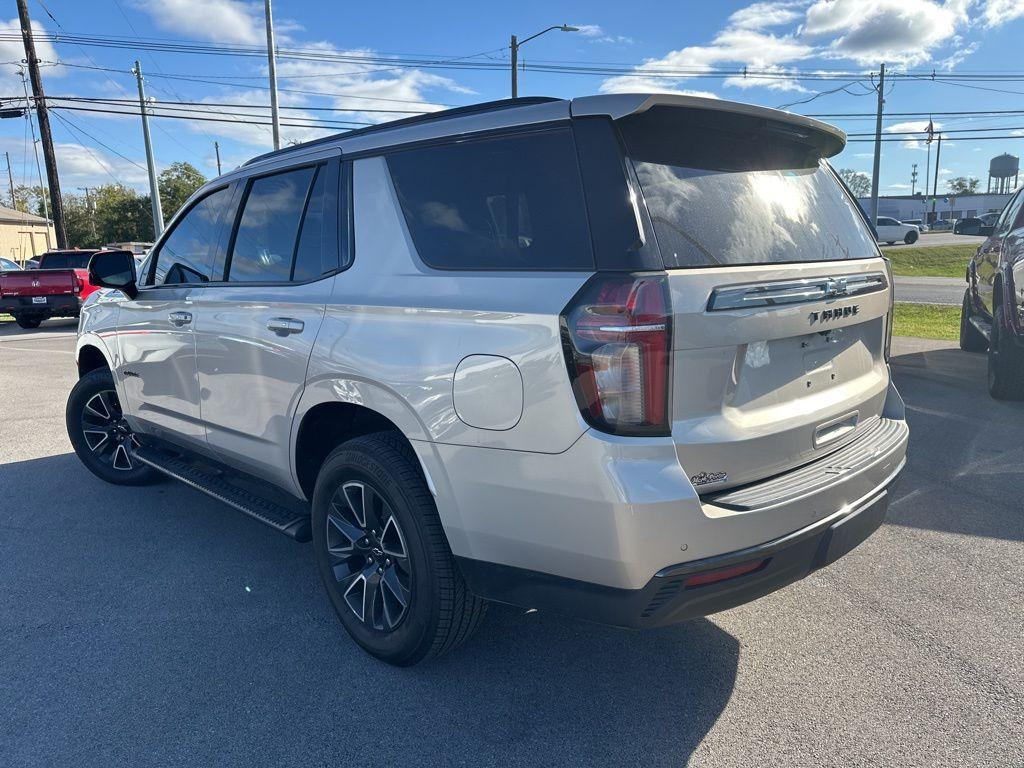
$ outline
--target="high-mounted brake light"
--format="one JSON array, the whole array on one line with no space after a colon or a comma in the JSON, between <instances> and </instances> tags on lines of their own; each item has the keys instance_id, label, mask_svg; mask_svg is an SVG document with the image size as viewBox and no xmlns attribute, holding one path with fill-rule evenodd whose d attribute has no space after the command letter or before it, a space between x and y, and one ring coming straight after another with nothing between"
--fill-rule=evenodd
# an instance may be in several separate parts
<instances>
[{"instance_id":1,"label":"high-mounted brake light","mask_svg":"<svg viewBox=\"0 0 1024 768\"><path fill-rule=\"evenodd\" d=\"M667 279L665 274L626 274L598 273L584 286L562 313L563 344L571 382L581 413L589 424L602 431L620 435L666 435L670 434L669 417L671 315Z\"/></svg>"}]
</instances>

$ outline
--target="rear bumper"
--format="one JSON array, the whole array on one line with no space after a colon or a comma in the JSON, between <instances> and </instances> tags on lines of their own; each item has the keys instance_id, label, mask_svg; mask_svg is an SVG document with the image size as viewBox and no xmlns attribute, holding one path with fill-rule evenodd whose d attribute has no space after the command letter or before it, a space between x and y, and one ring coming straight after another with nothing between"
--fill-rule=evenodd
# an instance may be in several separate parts
<instances>
[{"instance_id":1,"label":"rear bumper","mask_svg":"<svg viewBox=\"0 0 1024 768\"><path fill-rule=\"evenodd\" d=\"M812 525L760 545L719 556L668 567L655 574L643 588L635 590L621 589L463 558L457 558L470 589L487 599L560 613L605 624L633 628L652 628L711 614L741 605L780 589L841 558L869 537L883 523L888 505L903 466L902 462L896 472L869 496ZM693 582L726 575L734 567L743 573L704 584Z\"/></svg>"},{"instance_id":2,"label":"rear bumper","mask_svg":"<svg viewBox=\"0 0 1024 768\"><path fill-rule=\"evenodd\" d=\"M77 295L69 294L44 296L46 303L37 303L32 301L33 297L29 296L7 297L0 299L0 313L30 317L77 317L80 312L82 301Z\"/></svg>"}]
</instances>

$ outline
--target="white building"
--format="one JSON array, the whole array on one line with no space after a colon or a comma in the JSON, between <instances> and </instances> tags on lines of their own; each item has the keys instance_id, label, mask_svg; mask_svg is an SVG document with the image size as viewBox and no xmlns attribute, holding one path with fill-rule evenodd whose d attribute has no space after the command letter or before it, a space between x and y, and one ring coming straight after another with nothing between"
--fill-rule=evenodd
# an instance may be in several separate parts
<instances>
[{"instance_id":1,"label":"white building","mask_svg":"<svg viewBox=\"0 0 1024 768\"><path fill-rule=\"evenodd\" d=\"M1000 212L1008 202L1013 193L997 194L972 194L954 195L939 193L935 199L934 215L932 215L932 198L919 193L915 195L889 196L880 196L878 200L878 215L894 218L898 220L917 219L929 221L935 218L944 219L958 219L978 216L991 212ZM857 199L864 211L870 211L870 197Z\"/></svg>"}]
</instances>

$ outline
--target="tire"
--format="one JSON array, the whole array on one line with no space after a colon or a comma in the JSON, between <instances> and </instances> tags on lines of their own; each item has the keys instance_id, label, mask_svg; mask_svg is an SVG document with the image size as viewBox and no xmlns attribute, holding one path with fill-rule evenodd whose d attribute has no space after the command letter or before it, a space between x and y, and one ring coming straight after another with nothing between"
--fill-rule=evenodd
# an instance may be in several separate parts
<instances>
[{"instance_id":1,"label":"tire","mask_svg":"<svg viewBox=\"0 0 1024 768\"><path fill-rule=\"evenodd\" d=\"M904 243L910 245L914 244L918 240L919 236L918 232L914 231L909 231L904 238Z\"/></svg>"},{"instance_id":2,"label":"tire","mask_svg":"<svg viewBox=\"0 0 1024 768\"><path fill-rule=\"evenodd\" d=\"M890 246L894 245L895 241L887 241L887 245L891 245Z\"/></svg>"},{"instance_id":3,"label":"tire","mask_svg":"<svg viewBox=\"0 0 1024 768\"><path fill-rule=\"evenodd\" d=\"M465 641L481 622L487 604L467 589L449 547L438 513L414 452L401 435L391 432L381 432L350 439L332 452L325 461L317 478L312 507L313 544L317 567L339 620L356 643L372 656L395 666L409 666L445 653Z\"/></svg>"},{"instance_id":4,"label":"tire","mask_svg":"<svg viewBox=\"0 0 1024 768\"><path fill-rule=\"evenodd\" d=\"M34 317L24 317L20 315L15 317L16 322L21 329L35 329L39 327L42 321L42 318Z\"/></svg>"},{"instance_id":5,"label":"tire","mask_svg":"<svg viewBox=\"0 0 1024 768\"><path fill-rule=\"evenodd\" d=\"M988 358L988 384L990 396L998 400L1024 400L1024 350L1011 338L1007 338L1002 330L1005 319L1004 307L998 306L994 314Z\"/></svg>"},{"instance_id":6,"label":"tire","mask_svg":"<svg viewBox=\"0 0 1024 768\"><path fill-rule=\"evenodd\" d=\"M970 289L966 289L962 303L959 339L960 350L971 352L985 352L988 348L988 341L985 337L970 321L972 314L970 294Z\"/></svg>"},{"instance_id":7,"label":"tire","mask_svg":"<svg viewBox=\"0 0 1024 768\"><path fill-rule=\"evenodd\" d=\"M150 483L162 478L158 472L134 457L134 448L138 445L138 441L124 420L110 371L104 368L89 372L81 378L71 391L66 408L66 421L69 438L78 457L89 471L106 482L118 485L140 485Z\"/></svg>"}]
</instances>

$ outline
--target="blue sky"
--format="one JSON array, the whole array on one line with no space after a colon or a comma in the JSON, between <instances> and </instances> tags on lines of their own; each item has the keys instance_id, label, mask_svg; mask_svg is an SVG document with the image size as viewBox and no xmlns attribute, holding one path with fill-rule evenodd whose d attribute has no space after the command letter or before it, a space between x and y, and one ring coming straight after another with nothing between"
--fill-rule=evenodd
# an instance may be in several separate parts
<instances>
[{"instance_id":1,"label":"blue sky","mask_svg":"<svg viewBox=\"0 0 1024 768\"><path fill-rule=\"evenodd\" d=\"M552 32L523 46L520 57L527 63L590 68L590 73L521 71L520 94L566 97L614 91L671 91L710 95L806 113L872 113L876 102L867 75L882 60L892 72L936 72L935 79L897 79L886 89L887 111L914 113L1020 109L1023 114L934 118L936 127L949 132L942 148L940 180L960 174L985 178L988 159L1002 152L1024 152L1024 67L1018 51L1024 28L1024 0L789 0L748 3L535 2L359 3L274 0L279 48L306 52L303 60L281 59L278 71L286 117L306 123L322 119L367 123L404 116L387 110L428 110L509 96L508 39L512 32L525 37L549 25L566 23L580 27L579 33ZM162 43L188 41L246 51L265 44L262 3L237 0L28 0L37 31L53 34L118 37L126 47L116 49L56 42L38 46L48 95L124 99L136 97L132 61L140 58L150 96L167 108L176 101L266 106L266 62L261 57L133 49L138 39ZM139 118L59 109L53 121L63 190L117 181L143 190L147 184ZM213 142L219 141L225 171L271 146L269 127L251 124L256 110L231 106L178 107L177 115L234 119L241 123L154 118L153 139L158 166L187 159L209 176L215 173ZM881 188L885 194L909 193L911 164L918 163L919 189L925 181L925 146L911 137L895 133L883 149ZM23 120L0 120L0 151L9 151L16 183L36 183L35 165ZM15 62L24 57L19 39L0 39L0 97L15 97L23 91ZM851 143L834 164L870 172L872 143ZM851 134L872 132L873 117L827 118ZM1020 80L942 82L944 77L981 73L1018 73ZM927 116L887 117L886 132L922 129ZM338 130L308 127L284 127L284 140L304 140ZM992 135L1013 137L985 142L961 137L965 128ZM772 74L772 80L721 75L721 70L743 71ZM19 29L13 2L8 2L10 19L0 19L6 33ZM841 80L807 79L814 72L847 73ZM409 59L457 62L435 68ZM393 66L379 60L394 56Z\"/></svg>"}]
</instances>

